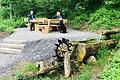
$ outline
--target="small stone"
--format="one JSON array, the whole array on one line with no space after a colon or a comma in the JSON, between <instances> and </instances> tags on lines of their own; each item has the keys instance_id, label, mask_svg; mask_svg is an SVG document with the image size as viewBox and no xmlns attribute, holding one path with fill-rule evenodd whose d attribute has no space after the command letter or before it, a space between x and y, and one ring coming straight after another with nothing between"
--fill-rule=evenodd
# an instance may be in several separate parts
<instances>
[{"instance_id":1,"label":"small stone","mask_svg":"<svg viewBox=\"0 0 120 80\"><path fill-rule=\"evenodd\" d=\"M87 61L88 64L95 64L96 62L96 58L94 56L90 56Z\"/></svg>"}]
</instances>

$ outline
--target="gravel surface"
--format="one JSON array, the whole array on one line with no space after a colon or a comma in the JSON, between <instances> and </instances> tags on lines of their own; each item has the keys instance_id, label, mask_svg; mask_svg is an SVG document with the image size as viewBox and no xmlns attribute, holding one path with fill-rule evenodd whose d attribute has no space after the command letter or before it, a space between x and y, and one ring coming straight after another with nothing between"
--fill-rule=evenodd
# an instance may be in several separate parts
<instances>
[{"instance_id":1,"label":"gravel surface","mask_svg":"<svg viewBox=\"0 0 120 80\"><path fill-rule=\"evenodd\" d=\"M68 38L72 40L83 40L92 38L96 38L100 35L94 34L96 33L84 32L73 30L68 30L68 33L63 33L65 34L61 33L57 32L59 31L55 32L47 33L38 32L30 31L27 29L23 28L19 28L15 30L14 34L11 35L4 40L14 40L27 41L27 42L30 41L36 41L42 39L46 39L51 38L49 39L60 38Z\"/></svg>"},{"instance_id":2,"label":"gravel surface","mask_svg":"<svg viewBox=\"0 0 120 80\"><path fill-rule=\"evenodd\" d=\"M0 54L0 57L2 57L0 60L0 61L4 61L0 63L0 75L2 75L6 73L7 70L7 73L10 73L10 71L13 65L22 60L29 60L34 62L42 60L47 60L51 58L55 55L55 51L54 50L56 46L53 44L57 43L57 40L62 38L66 38L72 41L73 40L80 40L78 41L89 39L96 39L101 36L94 33L87 32L83 32L72 30L68 30L68 33L63 34L63 33L56 32L46 33L36 32L32 31L32 32L26 29L22 28L22 29L20 28L16 29L14 33L11 35L5 38L4 40L9 40L22 41L26 43L26 45L20 54L14 56L12 55L6 55Z\"/></svg>"}]
</instances>

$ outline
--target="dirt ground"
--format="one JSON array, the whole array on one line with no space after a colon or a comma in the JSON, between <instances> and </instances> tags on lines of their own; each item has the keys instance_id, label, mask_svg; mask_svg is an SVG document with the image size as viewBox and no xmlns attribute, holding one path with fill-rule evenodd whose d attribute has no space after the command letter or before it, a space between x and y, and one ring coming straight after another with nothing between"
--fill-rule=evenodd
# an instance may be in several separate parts
<instances>
[{"instance_id":1,"label":"dirt ground","mask_svg":"<svg viewBox=\"0 0 120 80\"><path fill-rule=\"evenodd\" d=\"M10 36L10 33L4 32L0 32L0 39L8 36L9 34Z\"/></svg>"}]
</instances>

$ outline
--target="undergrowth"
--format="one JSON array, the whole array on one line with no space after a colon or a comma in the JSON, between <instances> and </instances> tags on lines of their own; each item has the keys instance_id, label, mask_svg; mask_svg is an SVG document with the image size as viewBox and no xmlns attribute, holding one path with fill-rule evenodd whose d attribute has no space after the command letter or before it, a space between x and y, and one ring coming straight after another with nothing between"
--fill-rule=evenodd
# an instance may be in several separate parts
<instances>
[{"instance_id":1,"label":"undergrowth","mask_svg":"<svg viewBox=\"0 0 120 80\"><path fill-rule=\"evenodd\" d=\"M8 19L4 20L0 19L0 32L13 32L13 28L14 29L18 27L24 27L25 25L24 21L23 23L23 18L19 18L21 19Z\"/></svg>"},{"instance_id":2,"label":"undergrowth","mask_svg":"<svg viewBox=\"0 0 120 80\"><path fill-rule=\"evenodd\" d=\"M109 62L109 64L108 62L104 68L104 69L98 76L98 80L119 80L120 78L120 66L119 68L120 64L120 50L116 51L113 52L115 53L111 52L113 57L112 58Z\"/></svg>"}]
</instances>

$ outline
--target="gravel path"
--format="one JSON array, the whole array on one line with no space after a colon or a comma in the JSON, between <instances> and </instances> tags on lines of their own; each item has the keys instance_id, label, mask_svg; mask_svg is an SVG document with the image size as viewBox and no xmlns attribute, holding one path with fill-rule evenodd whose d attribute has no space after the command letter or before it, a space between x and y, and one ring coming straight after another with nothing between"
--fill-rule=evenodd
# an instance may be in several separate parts
<instances>
[{"instance_id":1,"label":"gravel path","mask_svg":"<svg viewBox=\"0 0 120 80\"><path fill-rule=\"evenodd\" d=\"M14 34L13 34L5 39L10 40L8 39L12 40L16 40L27 41L36 41L41 39L45 39L52 38L50 39L57 38L68 38L72 40L83 40L92 38L96 38L100 35L94 34L96 33L84 32L73 30L68 30L68 33L63 33L65 34L57 32L45 33L38 32L30 31L27 29L23 28L19 28L15 30Z\"/></svg>"},{"instance_id":2,"label":"gravel path","mask_svg":"<svg viewBox=\"0 0 120 80\"><path fill-rule=\"evenodd\" d=\"M94 33L86 32L82 32L74 30L68 30L68 33L63 34L63 33L56 32L46 33L36 32L32 31L32 32L27 29L23 28L19 28L17 29L16 29L14 33L11 35L5 38L4 41L6 40L21 41L26 42L26 45L20 54L16 55L13 55L15 56L8 54L10 55L0 54L1 59L0 57L0 75L4 75L3 74L10 71L12 69L10 69L13 65L19 61L24 60L29 60L34 62L42 60L47 60L54 57L52 56L55 55L55 51L54 50L56 46L53 44L57 43L57 40L62 38L66 38L70 40L80 40L78 41L89 39L97 39L97 38L102 36Z\"/></svg>"}]
</instances>

